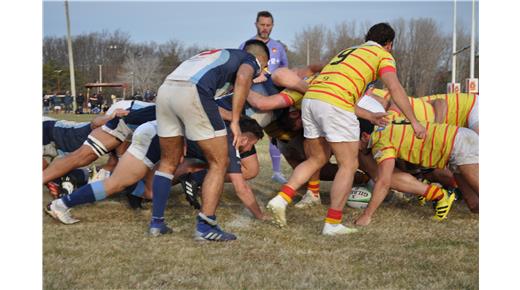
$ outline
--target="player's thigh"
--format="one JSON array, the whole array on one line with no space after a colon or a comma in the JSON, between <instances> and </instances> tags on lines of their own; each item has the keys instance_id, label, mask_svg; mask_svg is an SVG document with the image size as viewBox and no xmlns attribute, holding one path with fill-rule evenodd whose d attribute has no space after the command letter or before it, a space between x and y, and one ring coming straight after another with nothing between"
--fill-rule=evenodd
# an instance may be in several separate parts
<instances>
[{"instance_id":1,"label":"player's thigh","mask_svg":"<svg viewBox=\"0 0 520 290\"><path fill-rule=\"evenodd\" d=\"M227 136L221 136L205 140L201 140L197 141L198 146L200 147L211 168L211 164L217 165L221 167L226 167L229 161L228 152L228 145Z\"/></svg>"},{"instance_id":2,"label":"player's thigh","mask_svg":"<svg viewBox=\"0 0 520 290\"><path fill-rule=\"evenodd\" d=\"M309 159L315 160L321 164L325 164L330 158L331 154L331 149L328 143L324 137L318 137L320 138L308 139L304 139L303 145L306 157Z\"/></svg>"},{"instance_id":3,"label":"player's thigh","mask_svg":"<svg viewBox=\"0 0 520 290\"><path fill-rule=\"evenodd\" d=\"M169 81L165 81L158 90L158 94L156 100L156 110L157 128L157 132L160 137L167 137L184 136L184 126L176 112L176 108L181 107L178 103L183 100L179 98L184 98L191 97L184 95L187 93L183 89L178 87L176 82Z\"/></svg>"},{"instance_id":4,"label":"player's thigh","mask_svg":"<svg viewBox=\"0 0 520 290\"><path fill-rule=\"evenodd\" d=\"M101 128L97 128L91 132L89 136L89 138L95 140L97 144L102 144L107 152L108 152L114 149L121 144L121 141L120 141L115 137L111 135L106 132Z\"/></svg>"},{"instance_id":5,"label":"player's thigh","mask_svg":"<svg viewBox=\"0 0 520 290\"><path fill-rule=\"evenodd\" d=\"M330 146L340 167L347 166L350 168L357 169L358 165L359 142L329 142Z\"/></svg>"},{"instance_id":6,"label":"player's thigh","mask_svg":"<svg viewBox=\"0 0 520 290\"><path fill-rule=\"evenodd\" d=\"M108 191L113 191L108 188L115 190L121 189L136 183L144 177L149 169L143 162L132 155L133 154L126 153L120 159L117 165L112 174L109 178L105 180L105 186Z\"/></svg>"}]
</instances>

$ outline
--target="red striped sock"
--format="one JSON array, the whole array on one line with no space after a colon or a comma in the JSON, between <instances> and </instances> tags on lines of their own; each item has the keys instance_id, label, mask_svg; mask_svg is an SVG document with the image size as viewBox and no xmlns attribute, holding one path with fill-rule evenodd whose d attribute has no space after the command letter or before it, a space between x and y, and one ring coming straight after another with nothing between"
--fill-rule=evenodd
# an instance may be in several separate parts
<instances>
[{"instance_id":1,"label":"red striped sock","mask_svg":"<svg viewBox=\"0 0 520 290\"><path fill-rule=\"evenodd\" d=\"M440 200L444 195L444 191L442 188L435 185L429 185L425 192L426 193L423 193L424 198L428 201L435 200L433 201Z\"/></svg>"},{"instance_id":2,"label":"red striped sock","mask_svg":"<svg viewBox=\"0 0 520 290\"><path fill-rule=\"evenodd\" d=\"M287 185L283 185L278 194L283 198L290 204L291 203L293 198L296 194L296 192L293 188L286 184Z\"/></svg>"},{"instance_id":3,"label":"red striped sock","mask_svg":"<svg viewBox=\"0 0 520 290\"><path fill-rule=\"evenodd\" d=\"M342 219L342 211L331 209L333 208L329 208L327 214L325 221L326 223L333 224L340 224Z\"/></svg>"},{"instance_id":4,"label":"red striped sock","mask_svg":"<svg viewBox=\"0 0 520 290\"><path fill-rule=\"evenodd\" d=\"M320 180L316 180L312 181L309 181L308 184L307 189L311 191L313 193L314 197L319 197L320 184Z\"/></svg>"}]
</instances>

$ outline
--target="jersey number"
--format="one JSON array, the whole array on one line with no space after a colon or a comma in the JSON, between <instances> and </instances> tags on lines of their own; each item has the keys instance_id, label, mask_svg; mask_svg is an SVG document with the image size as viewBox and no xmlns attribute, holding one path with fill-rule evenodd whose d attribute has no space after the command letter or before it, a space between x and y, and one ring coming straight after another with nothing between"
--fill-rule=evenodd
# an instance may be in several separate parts
<instances>
[{"instance_id":1,"label":"jersey number","mask_svg":"<svg viewBox=\"0 0 520 290\"><path fill-rule=\"evenodd\" d=\"M350 48L350 49L343 50L342 52L338 54L338 60L335 61L330 63L330 65L336 65L344 61L355 49Z\"/></svg>"}]
</instances>

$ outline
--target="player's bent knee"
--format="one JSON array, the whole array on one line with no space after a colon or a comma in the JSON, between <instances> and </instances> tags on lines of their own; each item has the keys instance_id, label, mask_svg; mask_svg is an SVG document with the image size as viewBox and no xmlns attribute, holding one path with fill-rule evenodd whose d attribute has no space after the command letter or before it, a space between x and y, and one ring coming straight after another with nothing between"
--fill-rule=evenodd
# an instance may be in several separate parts
<instances>
[{"instance_id":1,"label":"player's bent knee","mask_svg":"<svg viewBox=\"0 0 520 290\"><path fill-rule=\"evenodd\" d=\"M253 169L250 169L244 170L242 174L243 174L244 179L249 180L254 178L258 175L259 171L259 169L257 168Z\"/></svg>"}]
</instances>

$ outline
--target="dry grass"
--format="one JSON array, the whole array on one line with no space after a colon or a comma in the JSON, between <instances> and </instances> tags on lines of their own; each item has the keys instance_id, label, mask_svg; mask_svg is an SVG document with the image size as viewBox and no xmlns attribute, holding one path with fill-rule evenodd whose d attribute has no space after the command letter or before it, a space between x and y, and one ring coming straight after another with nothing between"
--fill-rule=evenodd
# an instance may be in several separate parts
<instances>
[{"instance_id":1,"label":"dry grass","mask_svg":"<svg viewBox=\"0 0 520 290\"><path fill-rule=\"evenodd\" d=\"M240 240L227 243L194 242L191 237L194 229L196 212L190 208L182 195L180 186L174 186L166 212L166 221L176 230L172 235L151 239L145 234L151 213L151 204L147 202L145 211L135 212L127 208L125 198L117 197L101 203L75 208L72 213L82 222L70 226L62 225L45 215L43 219L43 284L45 289L167 288L172 289L413 289L478 289L478 216L471 214L463 203L456 204L447 222L437 223L430 220L431 207L419 207L405 200L397 198L384 205L377 213L373 224L356 234L345 237L326 237L319 235L327 208L326 204L308 210L288 209L288 229L279 229L269 224L256 221L249 217L235 195L232 186L226 185L218 215L223 228L237 234ZM267 144L264 139L257 148L262 166L260 175L250 182L260 202L266 204L279 187L270 180L270 165ZM362 211L346 207L344 220L351 222ZM323 192L328 192L331 183L323 182ZM44 204L50 200L44 188ZM290 169L284 165L284 174L289 175Z\"/></svg>"}]
</instances>

